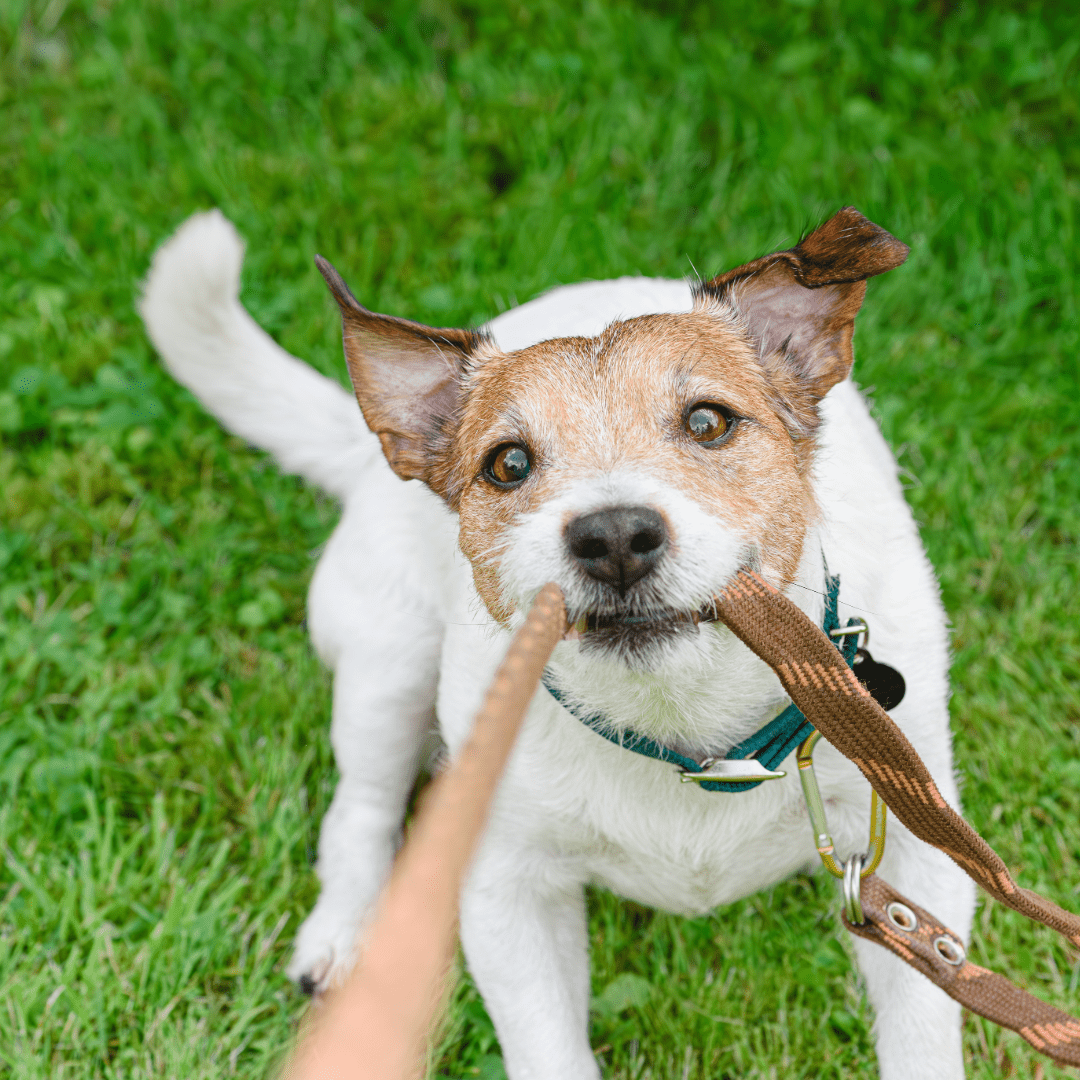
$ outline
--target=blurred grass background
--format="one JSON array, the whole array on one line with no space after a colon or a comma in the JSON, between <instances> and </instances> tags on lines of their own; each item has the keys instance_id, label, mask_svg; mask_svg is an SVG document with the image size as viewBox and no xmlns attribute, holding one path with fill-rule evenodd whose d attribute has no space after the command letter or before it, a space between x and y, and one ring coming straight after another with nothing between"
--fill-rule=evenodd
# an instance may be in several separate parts
<instances>
[{"instance_id":1,"label":"blurred grass background","mask_svg":"<svg viewBox=\"0 0 1080 1080\"><path fill-rule=\"evenodd\" d=\"M901 462L955 629L954 723L967 815L1031 887L1080 908L1080 714L1077 201L1080 190L1080 29L1073 4L810 1L409 3L0 0L0 1061L10 1077L267 1076L282 1056L304 1003L281 975L291 938L317 892L309 862L335 777L327 740L330 682L310 653L302 623L306 583L337 508L219 429L157 366L133 301L154 249L191 211L219 205L250 241L243 300L285 347L343 379L336 315L310 258L326 253L371 308L439 324L477 323L558 283L628 274L708 275L793 240L847 202L913 245L907 266L872 285L857 335L857 373ZM681 920L594 893L594 1042L608 1077L874 1077L869 1013L838 926L832 883L805 876L701 920ZM1080 1006L1080 959L1056 938L985 901L975 926L974 955L1073 1012ZM431 1069L446 1078L503 1075L492 1027L467 978L460 983ZM971 1076L1065 1076L1011 1037L969 1016L965 1029Z\"/></svg>"}]
</instances>

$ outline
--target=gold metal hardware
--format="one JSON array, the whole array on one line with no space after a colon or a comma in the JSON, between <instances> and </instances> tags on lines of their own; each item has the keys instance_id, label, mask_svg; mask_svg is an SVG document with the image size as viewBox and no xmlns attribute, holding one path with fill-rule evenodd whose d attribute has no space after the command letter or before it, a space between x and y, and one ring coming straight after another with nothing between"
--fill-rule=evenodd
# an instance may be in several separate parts
<instances>
[{"instance_id":1,"label":"gold metal hardware","mask_svg":"<svg viewBox=\"0 0 1080 1080\"><path fill-rule=\"evenodd\" d=\"M833 876L842 880L845 876L845 868L836 858L832 839L829 833L825 809L813 766L813 750L821 736L820 731L814 731L799 747L796 757L802 786L818 853L825 868ZM885 850L887 807L876 791L872 791L871 799L868 853L864 858L859 877L865 877L874 872L880 864Z\"/></svg>"}]
</instances>

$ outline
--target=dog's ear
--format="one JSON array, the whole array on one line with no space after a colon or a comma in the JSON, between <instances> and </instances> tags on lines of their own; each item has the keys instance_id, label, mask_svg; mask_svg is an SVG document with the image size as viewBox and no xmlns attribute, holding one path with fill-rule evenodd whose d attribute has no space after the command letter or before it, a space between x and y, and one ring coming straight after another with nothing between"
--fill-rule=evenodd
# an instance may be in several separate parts
<instances>
[{"instance_id":1,"label":"dog's ear","mask_svg":"<svg viewBox=\"0 0 1080 1080\"><path fill-rule=\"evenodd\" d=\"M792 377L815 401L848 375L853 363L852 342L854 323L865 293L865 280L903 264L910 249L850 206L844 208L790 249L768 255L720 275L701 287L703 293L727 301L739 311L758 347L765 369Z\"/></svg>"},{"instance_id":2,"label":"dog's ear","mask_svg":"<svg viewBox=\"0 0 1080 1080\"><path fill-rule=\"evenodd\" d=\"M428 327L412 321L374 313L363 307L331 264L319 255L314 259L339 306L342 315L344 352L355 393L368 427L377 434L390 466L400 478L432 481L436 446L457 413L463 373L470 355L484 340L482 333L466 330Z\"/></svg>"}]
</instances>

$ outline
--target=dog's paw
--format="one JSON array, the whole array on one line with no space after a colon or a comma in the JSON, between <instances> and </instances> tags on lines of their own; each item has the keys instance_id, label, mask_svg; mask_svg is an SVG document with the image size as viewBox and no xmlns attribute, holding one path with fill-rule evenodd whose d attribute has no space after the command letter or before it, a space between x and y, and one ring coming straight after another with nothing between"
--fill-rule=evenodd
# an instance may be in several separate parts
<instances>
[{"instance_id":1,"label":"dog's paw","mask_svg":"<svg viewBox=\"0 0 1080 1080\"><path fill-rule=\"evenodd\" d=\"M294 975L290 967L290 974L295 979L298 989L305 995L313 998L319 996L324 988L324 983L331 966L329 958L318 962L308 971L302 972L298 975Z\"/></svg>"},{"instance_id":2,"label":"dog's paw","mask_svg":"<svg viewBox=\"0 0 1080 1080\"><path fill-rule=\"evenodd\" d=\"M357 942L360 924L354 913L333 917L333 913L322 910L318 905L301 927L295 942L293 956L286 973L304 994L315 997L342 983L354 967L357 956Z\"/></svg>"}]
</instances>

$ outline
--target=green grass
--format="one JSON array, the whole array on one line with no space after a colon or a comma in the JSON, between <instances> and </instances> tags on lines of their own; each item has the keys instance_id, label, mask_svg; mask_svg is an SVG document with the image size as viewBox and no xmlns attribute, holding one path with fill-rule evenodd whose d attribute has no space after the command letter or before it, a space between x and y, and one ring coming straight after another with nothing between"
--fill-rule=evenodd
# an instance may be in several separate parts
<instances>
[{"instance_id":1,"label":"green grass","mask_svg":"<svg viewBox=\"0 0 1080 1080\"><path fill-rule=\"evenodd\" d=\"M857 337L857 372L900 459L955 629L954 728L968 816L1029 885L1080 909L1080 454L1077 200L1080 195L1080 33L1071 4L793 1L786 5L552 2L348 6L317 0L292 5L118 0L0 0L0 1061L10 1077L266 1076L283 1055L304 1005L281 974L292 936L317 893L309 862L335 777L328 745L329 679L311 655L302 623L305 587L337 508L225 433L161 372L136 316L133 299L154 248L190 211L220 205L250 241L243 299L279 341L326 372L344 376L334 312L310 260L316 250L330 256L371 308L442 324L480 321L557 283L627 274L708 274L783 244L848 202L913 245L907 266L872 285ZM828 881L801 877L705 919L684 920L593 894L594 1041L610 1078L875 1076L868 1015ZM1080 1009L1080 959L1053 936L986 902L977 918L973 954L1064 1008ZM453 1078L501 1074L492 1026L466 977L457 988L433 1070ZM1031 1076L1037 1057L1019 1039L967 1018L971 1077Z\"/></svg>"}]
</instances>

